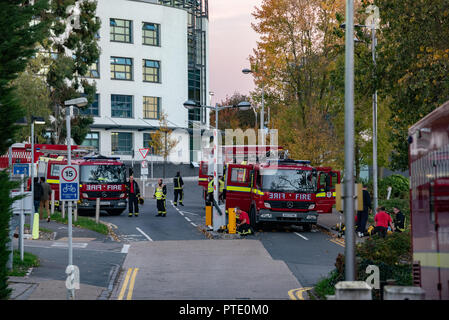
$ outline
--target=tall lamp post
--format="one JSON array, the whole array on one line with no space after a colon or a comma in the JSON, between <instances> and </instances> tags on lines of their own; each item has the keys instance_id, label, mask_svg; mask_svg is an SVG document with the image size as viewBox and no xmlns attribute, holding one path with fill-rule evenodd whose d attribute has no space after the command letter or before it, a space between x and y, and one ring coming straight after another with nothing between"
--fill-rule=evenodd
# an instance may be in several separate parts
<instances>
[{"instance_id":1,"label":"tall lamp post","mask_svg":"<svg viewBox=\"0 0 449 320\"><path fill-rule=\"evenodd\" d=\"M219 196L218 192L219 190L218 167L218 163L219 159L218 155L220 142L218 140L218 111L229 108L237 108L240 110L248 110L252 107L250 103L245 101L241 102L237 105L225 106L221 106L215 105L215 107L209 106L204 106L199 104L192 100L188 100L183 104L185 108L189 110L193 110L197 108L206 108L214 110L216 119L215 123L214 138L214 185L214 201L217 202ZM218 210L213 210L213 230L217 231L219 227L226 224L226 219L225 215L220 216L218 213Z\"/></svg>"},{"instance_id":2,"label":"tall lamp post","mask_svg":"<svg viewBox=\"0 0 449 320\"><path fill-rule=\"evenodd\" d=\"M261 99L262 99L261 103L260 122L260 127L262 140L262 144L265 144L265 140L264 121L264 85L262 85L262 95ZM250 69L246 68L245 67L242 71L242 73L247 74L254 73L254 71Z\"/></svg>"},{"instance_id":3,"label":"tall lamp post","mask_svg":"<svg viewBox=\"0 0 449 320\"><path fill-rule=\"evenodd\" d=\"M71 122L70 122L73 106L80 107L86 106L88 102L87 98L83 97L65 101L64 104L66 107L65 113L66 117L67 139L66 137L67 143L67 156L68 160L66 164L71 165ZM68 220L68 249L69 253L68 264L69 267L73 265L73 259L72 236L72 201L68 201L68 214L67 212ZM67 294L68 299L74 299L74 293L73 289L68 289L68 296Z\"/></svg>"},{"instance_id":4,"label":"tall lamp post","mask_svg":"<svg viewBox=\"0 0 449 320\"><path fill-rule=\"evenodd\" d=\"M35 149L34 142L34 125L41 125L45 124L45 119L42 117L38 117L32 116L31 119L31 172L31 189L32 207L34 208L34 166L35 160L34 153ZM30 218L30 228L33 235L34 223L34 213L40 209L36 209L31 213Z\"/></svg>"}]
</instances>

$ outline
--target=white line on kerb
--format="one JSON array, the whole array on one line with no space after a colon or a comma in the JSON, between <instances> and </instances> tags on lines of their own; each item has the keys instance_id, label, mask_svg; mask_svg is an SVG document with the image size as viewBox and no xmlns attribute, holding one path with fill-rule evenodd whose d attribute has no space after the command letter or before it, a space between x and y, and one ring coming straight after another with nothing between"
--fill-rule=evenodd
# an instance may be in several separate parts
<instances>
[{"instance_id":1,"label":"white line on kerb","mask_svg":"<svg viewBox=\"0 0 449 320\"><path fill-rule=\"evenodd\" d=\"M138 227L135 228L146 237L149 241L153 241L151 238Z\"/></svg>"},{"instance_id":2,"label":"white line on kerb","mask_svg":"<svg viewBox=\"0 0 449 320\"><path fill-rule=\"evenodd\" d=\"M124 244L122 249L121 252L122 253L128 253L128 252L130 245L126 244Z\"/></svg>"},{"instance_id":3,"label":"white line on kerb","mask_svg":"<svg viewBox=\"0 0 449 320\"><path fill-rule=\"evenodd\" d=\"M305 240L309 240L309 239L302 235L296 232L294 233Z\"/></svg>"}]
</instances>

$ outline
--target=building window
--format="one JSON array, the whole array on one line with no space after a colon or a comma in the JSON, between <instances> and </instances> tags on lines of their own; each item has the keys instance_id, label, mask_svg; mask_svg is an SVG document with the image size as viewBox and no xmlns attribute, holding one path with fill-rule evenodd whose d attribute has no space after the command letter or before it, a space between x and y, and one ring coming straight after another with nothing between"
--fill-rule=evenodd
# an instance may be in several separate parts
<instances>
[{"instance_id":1,"label":"building window","mask_svg":"<svg viewBox=\"0 0 449 320\"><path fill-rule=\"evenodd\" d=\"M144 45L159 46L160 46L160 26L159 24L143 22L142 31L142 42Z\"/></svg>"},{"instance_id":2,"label":"building window","mask_svg":"<svg viewBox=\"0 0 449 320\"><path fill-rule=\"evenodd\" d=\"M82 115L86 115L99 116L99 94L95 94L95 100L85 109L80 109Z\"/></svg>"},{"instance_id":3,"label":"building window","mask_svg":"<svg viewBox=\"0 0 449 320\"><path fill-rule=\"evenodd\" d=\"M129 95L111 95L111 116L113 117L124 118L132 118L133 116L133 96Z\"/></svg>"},{"instance_id":4,"label":"building window","mask_svg":"<svg viewBox=\"0 0 449 320\"><path fill-rule=\"evenodd\" d=\"M143 62L143 81L146 82L151 82L160 83L160 62L158 61L152 60L148 60L144 59Z\"/></svg>"},{"instance_id":5,"label":"building window","mask_svg":"<svg viewBox=\"0 0 449 320\"><path fill-rule=\"evenodd\" d=\"M111 18L110 21L110 40L114 42L119 42L132 43L132 21L128 20L119 19Z\"/></svg>"},{"instance_id":6,"label":"building window","mask_svg":"<svg viewBox=\"0 0 449 320\"><path fill-rule=\"evenodd\" d=\"M111 67L111 79L122 80L131 80L133 79L132 68L132 58L115 57L111 57L110 61Z\"/></svg>"},{"instance_id":7,"label":"building window","mask_svg":"<svg viewBox=\"0 0 449 320\"><path fill-rule=\"evenodd\" d=\"M83 141L81 145L83 146L87 146L95 148L97 150L99 150L99 132L89 132L86 136L84 141Z\"/></svg>"},{"instance_id":8,"label":"building window","mask_svg":"<svg viewBox=\"0 0 449 320\"><path fill-rule=\"evenodd\" d=\"M154 148L149 144L152 142L151 133L143 133L143 148L150 148L149 154L147 155L154 154Z\"/></svg>"},{"instance_id":9,"label":"building window","mask_svg":"<svg viewBox=\"0 0 449 320\"><path fill-rule=\"evenodd\" d=\"M112 132L111 135L111 154L114 155L132 155L133 151L133 140L132 133L124 132Z\"/></svg>"},{"instance_id":10,"label":"building window","mask_svg":"<svg viewBox=\"0 0 449 320\"><path fill-rule=\"evenodd\" d=\"M89 67L89 69L87 75L87 77L92 78L100 78L99 69L99 61L98 61L94 63Z\"/></svg>"},{"instance_id":11,"label":"building window","mask_svg":"<svg viewBox=\"0 0 449 320\"><path fill-rule=\"evenodd\" d=\"M159 97L143 97L143 117L146 119L159 119L160 109L160 104L161 98Z\"/></svg>"}]
</instances>

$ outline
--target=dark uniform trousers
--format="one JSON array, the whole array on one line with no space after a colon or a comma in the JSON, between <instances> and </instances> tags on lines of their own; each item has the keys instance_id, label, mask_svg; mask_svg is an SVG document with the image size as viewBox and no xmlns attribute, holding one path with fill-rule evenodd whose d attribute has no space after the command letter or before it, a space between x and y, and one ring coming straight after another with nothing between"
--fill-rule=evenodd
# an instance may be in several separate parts
<instances>
[{"instance_id":1,"label":"dark uniform trousers","mask_svg":"<svg viewBox=\"0 0 449 320\"><path fill-rule=\"evenodd\" d=\"M178 196L179 198L179 203L182 204L183 200L183 189L175 189L174 192L174 205L176 206L178 202Z\"/></svg>"},{"instance_id":2,"label":"dark uniform trousers","mask_svg":"<svg viewBox=\"0 0 449 320\"><path fill-rule=\"evenodd\" d=\"M138 198L135 193L130 193L129 196L129 213L130 215L134 213L136 215L140 214L139 213Z\"/></svg>"},{"instance_id":3,"label":"dark uniform trousers","mask_svg":"<svg viewBox=\"0 0 449 320\"><path fill-rule=\"evenodd\" d=\"M158 198L157 203L158 214L162 215L166 215L166 203L165 199L159 199Z\"/></svg>"}]
</instances>

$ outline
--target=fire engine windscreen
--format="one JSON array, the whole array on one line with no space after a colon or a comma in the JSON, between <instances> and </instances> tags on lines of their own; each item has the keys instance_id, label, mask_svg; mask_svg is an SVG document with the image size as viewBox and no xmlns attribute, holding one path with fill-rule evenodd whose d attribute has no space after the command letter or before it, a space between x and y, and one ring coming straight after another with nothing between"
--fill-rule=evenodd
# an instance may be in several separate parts
<instances>
[{"instance_id":1,"label":"fire engine windscreen","mask_svg":"<svg viewBox=\"0 0 449 320\"><path fill-rule=\"evenodd\" d=\"M106 183L117 183L124 184L126 181L126 171L124 165L81 165L80 168L80 183L95 183L99 184Z\"/></svg>"},{"instance_id":2,"label":"fire engine windscreen","mask_svg":"<svg viewBox=\"0 0 449 320\"><path fill-rule=\"evenodd\" d=\"M262 180L262 190L272 192L316 192L317 176L316 171L308 170L286 169L280 169L276 170L261 170Z\"/></svg>"}]
</instances>

